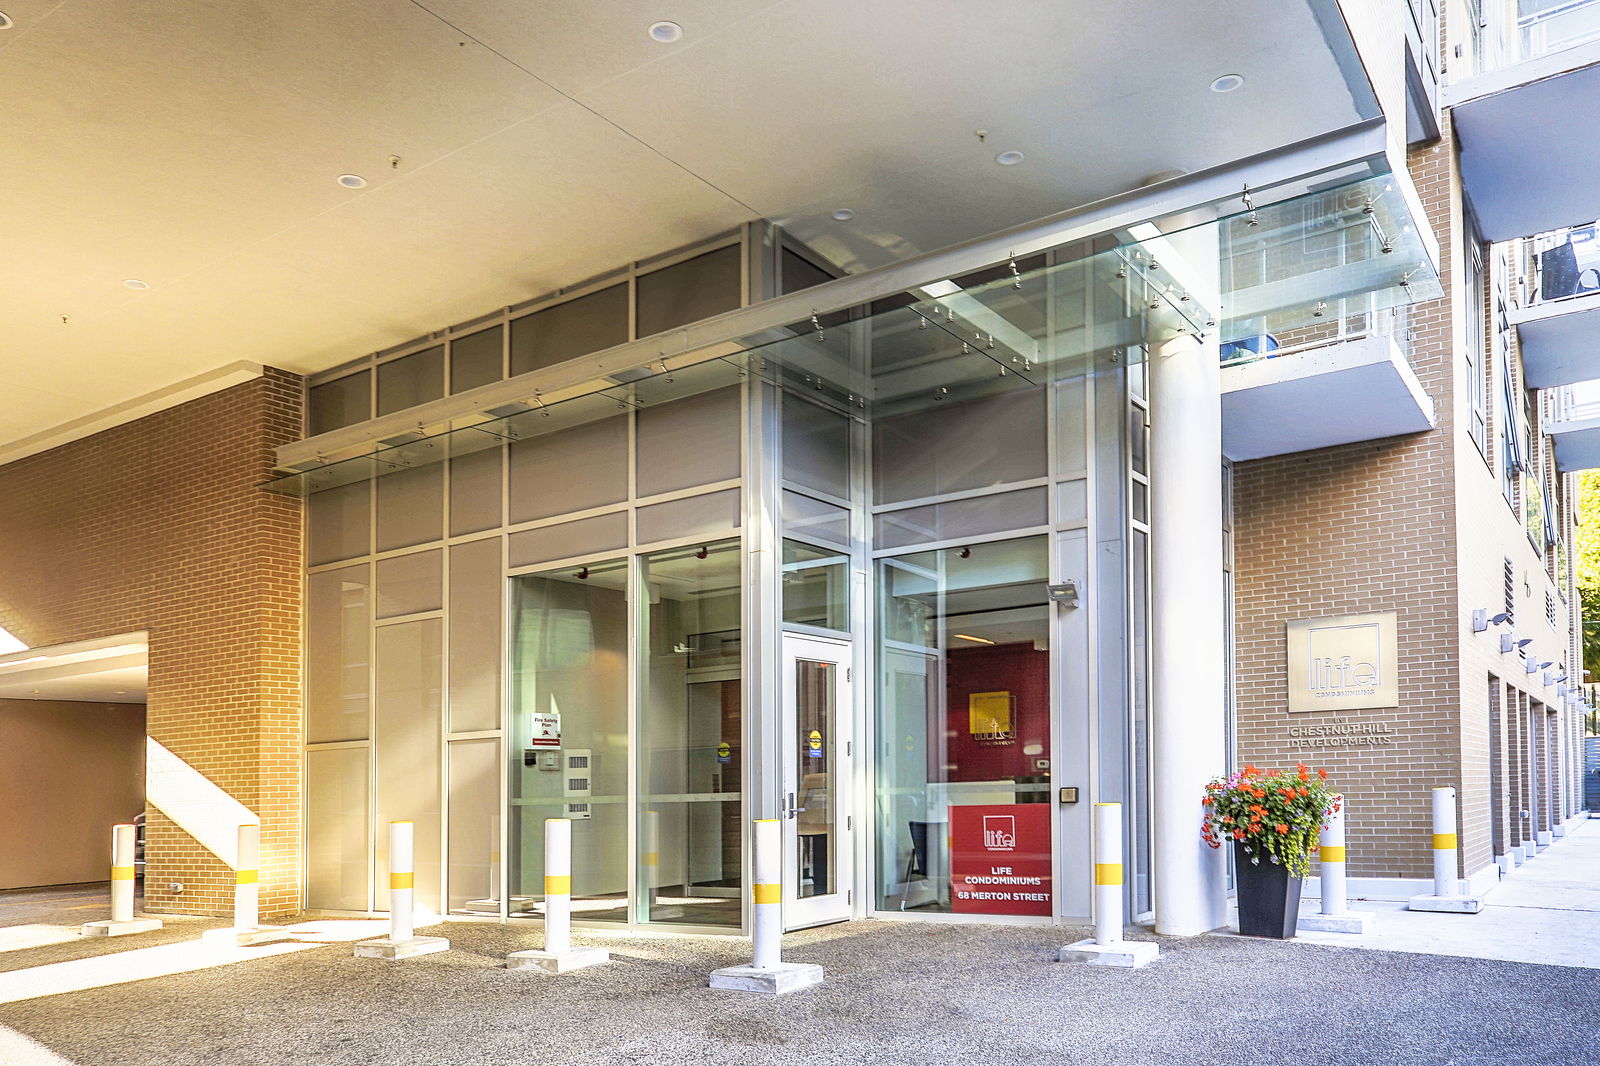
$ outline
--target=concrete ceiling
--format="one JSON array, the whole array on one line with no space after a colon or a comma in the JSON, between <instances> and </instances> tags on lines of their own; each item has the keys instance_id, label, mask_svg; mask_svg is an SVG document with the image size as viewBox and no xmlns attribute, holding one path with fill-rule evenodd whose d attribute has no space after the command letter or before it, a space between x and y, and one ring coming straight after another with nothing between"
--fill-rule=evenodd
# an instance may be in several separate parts
<instances>
[{"instance_id":1,"label":"concrete ceiling","mask_svg":"<svg viewBox=\"0 0 1600 1066\"><path fill-rule=\"evenodd\" d=\"M665 6L633 0L384 0L164 5L128 0L0 0L15 26L0 33L0 146L7 206L0 219L0 446L241 360L312 372L763 216L776 220L855 271L1122 192L1158 172L1198 170L1341 127L1372 111L1364 80L1347 80L1348 39L1322 36L1332 0L1127 0L1112 4L954 0L869 4L844 0L677 0ZM657 45L645 32L659 18L682 24L682 41ZM1245 87L1224 96L1207 87L1222 73L1244 74ZM1024 151L1022 165L996 166L996 153ZM347 172L369 180L360 191L336 183ZM847 224L830 218L842 206L857 212Z\"/></svg>"},{"instance_id":2,"label":"concrete ceiling","mask_svg":"<svg viewBox=\"0 0 1600 1066\"><path fill-rule=\"evenodd\" d=\"M139 704L147 702L148 657L145 633L137 633L42 648L20 650L0 655L0 699L22 699Z\"/></svg>"}]
</instances>

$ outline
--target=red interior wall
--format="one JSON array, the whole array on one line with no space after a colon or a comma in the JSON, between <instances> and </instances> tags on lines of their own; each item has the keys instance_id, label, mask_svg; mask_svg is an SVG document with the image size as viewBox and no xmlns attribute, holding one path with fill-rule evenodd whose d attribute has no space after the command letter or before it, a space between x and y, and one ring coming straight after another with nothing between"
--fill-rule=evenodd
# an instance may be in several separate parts
<instances>
[{"instance_id":1,"label":"red interior wall","mask_svg":"<svg viewBox=\"0 0 1600 1066\"><path fill-rule=\"evenodd\" d=\"M930 780L964 781L988 781L1040 774L1034 760L1049 757L1049 652L1036 650L1031 642L950 650L947 656L947 708L943 764L951 764L951 768L931 767ZM1011 742L979 742L970 735L968 700L971 693L1009 691L1015 696L1014 721L1017 737ZM1036 755L1024 755L1025 748L1037 744L1043 749ZM930 745L931 753L938 750L936 745Z\"/></svg>"}]
</instances>

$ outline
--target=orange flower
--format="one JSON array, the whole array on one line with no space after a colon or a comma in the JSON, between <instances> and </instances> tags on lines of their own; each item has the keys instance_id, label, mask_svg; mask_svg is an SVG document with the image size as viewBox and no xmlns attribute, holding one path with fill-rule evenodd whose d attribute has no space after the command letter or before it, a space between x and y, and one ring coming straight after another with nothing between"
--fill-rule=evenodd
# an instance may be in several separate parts
<instances>
[{"instance_id":1,"label":"orange flower","mask_svg":"<svg viewBox=\"0 0 1600 1066\"><path fill-rule=\"evenodd\" d=\"M1242 830L1234 830L1232 836L1237 840L1243 840L1245 837L1245 832Z\"/></svg>"},{"instance_id":2,"label":"orange flower","mask_svg":"<svg viewBox=\"0 0 1600 1066\"><path fill-rule=\"evenodd\" d=\"M1277 831L1281 834L1287 834L1289 830L1288 825L1280 823L1276 825Z\"/></svg>"},{"instance_id":3,"label":"orange flower","mask_svg":"<svg viewBox=\"0 0 1600 1066\"><path fill-rule=\"evenodd\" d=\"M1262 771L1252 765L1247 765L1242 772L1247 776L1254 776L1259 775Z\"/></svg>"},{"instance_id":4,"label":"orange flower","mask_svg":"<svg viewBox=\"0 0 1600 1066\"><path fill-rule=\"evenodd\" d=\"M1298 789L1298 795L1301 797L1305 797L1309 795L1309 789L1303 786Z\"/></svg>"},{"instance_id":5,"label":"orange flower","mask_svg":"<svg viewBox=\"0 0 1600 1066\"><path fill-rule=\"evenodd\" d=\"M1327 773L1325 769L1320 769L1317 771L1321 780L1326 781L1327 779Z\"/></svg>"},{"instance_id":6,"label":"orange flower","mask_svg":"<svg viewBox=\"0 0 1600 1066\"><path fill-rule=\"evenodd\" d=\"M1210 795L1202 798L1203 805L1209 806L1213 805L1213 799Z\"/></svg>"},{"instance_id":7,"label":"orange flower","mask_svg":"<svg viewBox=\"0 0 1600 1066\"><path fill-rule=\"evenodd\" d=\"M1308 780L1308 767L1303 763L1298 763L1297 767L1299 779L1302 781Z\"/></svg>"}]
</instances>

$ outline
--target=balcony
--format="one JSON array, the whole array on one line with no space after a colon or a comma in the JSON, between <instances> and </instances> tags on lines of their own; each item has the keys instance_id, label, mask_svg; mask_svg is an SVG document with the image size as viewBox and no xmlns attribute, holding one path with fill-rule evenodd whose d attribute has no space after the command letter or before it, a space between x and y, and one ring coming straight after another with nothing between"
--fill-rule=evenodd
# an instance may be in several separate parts
<instances>
[{"instance_id":1,"label":"balcony","mask_svg":"<svg viewBox=\"0 0 1600 1066\"><path fill-rule=\"evenodd\" d=\"M1498 242L1552 230L1578 219L1600 217L1600 184L1591 179L1600 169L1600 142L1574 121L1595 113L1600 93L1600 0L1473 0L1479 14L1472 39L1457 46L1464 54L1452 65L1472 72L1446 89L1444 103L1453 109L1454 128L1460 147L1462 178L1485 238Z\"/></svg>"},{"instance_id":2,"label":"balcony","mask_svg":"<svg viewBox=\"0 0 1600 1066\"><path fill-rule=\"evenodd\" d=\"M1600 468L1600 382L1590 381L1551 390L1543 394L1546 405L1544 427L1550 438L1558 472L1567 473Z\"/></svg>"},{"instance_id":3,"label":"balcony","mask_svg":"<svg viewBox=\"0 0 1600 1066\"><path fill-rule=\"evenodd\" d=\"M1544 390L1600 378L1600 227L1592 224L1558 230L1521 241L1518 253L1521 281L1505 324L1517 330L1527 386Z\"/></svg>"},{"instance_id":4,"label":"balcony","mask_svg":"<svg viewBox=\"0 0 1600 1066\"><path fill-rule=\"evenodd\" d=\"M1330 308L1326 324L1275 334L1263 334L1222 344L1223 452L1231 460L1242 461L1427 431L1436 427L1435 407L1404 355L1408 317L1405 306L1373 310L1352 299L1342 308Z\"/></svg>"}]
</instances>

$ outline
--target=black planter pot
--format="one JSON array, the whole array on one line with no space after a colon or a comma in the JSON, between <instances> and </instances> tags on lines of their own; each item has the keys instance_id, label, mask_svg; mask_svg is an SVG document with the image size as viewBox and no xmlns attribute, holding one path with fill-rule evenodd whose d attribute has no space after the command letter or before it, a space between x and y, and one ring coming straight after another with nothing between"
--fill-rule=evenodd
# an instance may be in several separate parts
<instances>
[{"instance_id":1,"label":"black planter pot","mask_svg":"<svg viewBox=\"0 0 1600 1066\"><path fill-rule=\"evenodd\" d=\"M1247 936L1288 939L1295 935L1303 879L1290 876L1285 866L1260 854L1260 863L1254 863L1240 843L1235 843L1236 883L1240 934Z\"/></svg>"}]
</instances>

